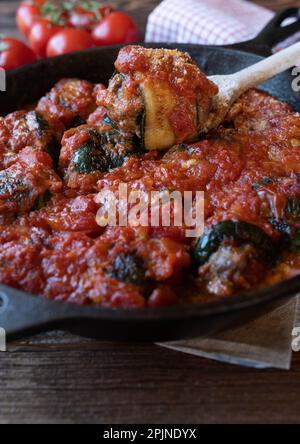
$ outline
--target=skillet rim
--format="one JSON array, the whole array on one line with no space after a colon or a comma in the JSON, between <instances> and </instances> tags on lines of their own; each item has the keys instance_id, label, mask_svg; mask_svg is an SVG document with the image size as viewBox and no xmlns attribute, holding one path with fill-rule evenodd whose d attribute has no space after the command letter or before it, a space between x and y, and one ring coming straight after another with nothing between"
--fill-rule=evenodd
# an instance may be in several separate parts
<instances>
[{"instance_id":1,"label":"skillet rim","mask_svg":"<svg viewBox=\"0 0 300 444\"><path fill-rule=\"evenodd\" d=\"M159 42L140 42L132 45L136 46L142 46L146 48L163 48L180 49L186 52L190 49L195 50L200 48L204 49L221 51L226 50L235 53L241 53L246 56L254 56L263 60L267 56L262 54L253 52L248 50L249 46L245 46L250 42L243 42L233 45L210 45L187 43ZM112 50L117 51L124 47L129 46L128 44L120 44L116 45L111 45L94 47L83 50L70 53L49 58L40 59L30 64L24 65L6 72L7 79L15 75L29 70L33 68L37 68L53 64L52 62L58 62L64 60L70 59L73 57L78 58L86 56L90 54L95 54ZM254 52L255 45L254 40L253 43L253 50Z\"/></svg>"}]
</instances>

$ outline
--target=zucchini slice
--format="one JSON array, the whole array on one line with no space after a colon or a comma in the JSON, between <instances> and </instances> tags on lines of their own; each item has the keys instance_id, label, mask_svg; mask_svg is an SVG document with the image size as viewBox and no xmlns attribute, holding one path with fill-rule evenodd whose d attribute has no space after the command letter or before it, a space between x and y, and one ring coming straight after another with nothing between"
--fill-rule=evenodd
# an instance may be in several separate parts
<instances>
[{"instance_id":1,"label":"zucchini slice","mask_svg":"<svg viewBox=\"0 0 300 444\"><path fill-rule=\"evenodd\" d=\"M290 251L293 252L300 252L300 231L299 229L295 229L294 228L293 233L290 239Z\"/></svg>"},{"instance_id":2,"label":"zucchini slice","mask_svg":"<svg viewBox=\"0 0 300 444\"><path fill-rule=\"evenodd\" d=\"M298 199L294 199L290 198L289 200L288 198L287 204L285 210L286 214L291 220L295 222L299 222L300 220L300 200Z\"/></svg>"},{"instance_id":3,"label":"zucchini slice","mask_svg":"<svg viewBox=\"0 0 300 444\"><path fill-rule=\"evenodd\" d=\"M147 281L145 268L142 259L138 257L135 253L120 253L116 258L111 268L107 270L108 274L115 279L121 282L132 284L140 286L145 285Z\"/></svg>"},{"instance_id":4,"label":"zucchini slice","mask_svg":"<svg viewBox=\"0 0 300 444\"><path fill-rule=\"evenodd\" d=\"M80 174L88 174L92 173L96 171L104 172L108 171L108 164L107 159L103 150L95 145L92 141L88 141L88 142L81 146L74 154L72 159L72 163L75 167L76 171Z\"/></svg>"},{"instance_id":5,"label":"zucchini slice","mask_svg":"<svg viewBox=\"0 0 300 444\"><path fill-rule=\"evenodd\" d=\"M39 112L35 111L31 111L26 114L25 119L27 125L29 129L29 131L36 131L40 136L44 134L47 130L49 132L50 128L48 123L42 116Z\"/></svg>"},{"instance_id":6,"label":"zucchini slice","mask_svg":"<svg viewBox=\"0 0 300 444\"><path fill-rule=\"evenodd\" d=\"M160 83L154 83L146 79L141 86L141 89L145 106L145 124L143 133L144 135L144 146L146 150L166 149L168 148L176 143L176 137L168 117L174 106L174 100L172 92L167 85Z\"/></svg>"},{"instance_id":7,"label":"zucchini slice","mask_svg":"<svg viewBox=\"0 0 300 444\"><path fill-rule=\"evenodd\" d=\"M194 258L199 265L202 265L207 262L212 254L217 251L222 242L227 239L236 241L238 244L250 243L254 244L259 254L269 263L273 264L276 259L278 254L276 246L270 237L262 230L258 226L242 221L237 221L229 220L220 222L206 230L198 240L194 252Z\"/></svg>"},{"instance_id":8,"label":"zucchini slice","mask_svg":"<svg viewBox=\"0 0 300 444\"><path fill-rule=\"evenodd\" d=\"M269 220L275 230L279 232L281 236L280 241L280 245L283 249L287 249L292 252L300 252L300 229L294 226L287 221L282 219L278 220L270 218Z\"/></svg>"}]
</instances>

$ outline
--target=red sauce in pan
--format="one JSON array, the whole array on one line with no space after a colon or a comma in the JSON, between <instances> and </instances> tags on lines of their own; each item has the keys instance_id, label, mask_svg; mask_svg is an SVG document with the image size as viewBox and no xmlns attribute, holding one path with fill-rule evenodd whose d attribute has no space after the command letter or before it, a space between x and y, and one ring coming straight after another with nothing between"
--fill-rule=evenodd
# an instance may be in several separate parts
<instances>
[{"instance_id":1,"label":"red sauce in pan","mask_svg":"<svg viewBox=\"0 0 300 444\"><path fill-rule=\"evenodd\" d=\"M128 156L124 146L115 147L104 162L105 151L98 159L95 171L86 172L83 164L80 171L74 167L74 159L79 157L78 150L84 148L80 155L89 155L99 137L97 123L104 115L102 107L97 108L96 97L103 88L78 80L63 80L31 111L14 113L0 120L0 282L50 299L112 307L136 308L162 306L228 297L243 290L271 284L299 272L300 264L296 238L293 245L282 242L300 228L300 217L297 213L297 203L300 198L300 118L286 105L264 93L254 90L248 92L233 106L223 126L209 134L197 143L176 146L165 152L138 153ZM120 182L126 183L129 189L154 190L205 191L205 211L206 227L212 227L222 221L242 221L258 227L280 251L278 261L272 265L260 257L255 244L237 242L233 239L225 239L204 264L197 264L194 258L195 240L186 237L184 227L99 227L96 222L97 205L94 198L98 191L106 189L116 191ZM132 61L125 53L122 63L133 69ZM146 60L134 59L141 69Z\"/></svg>"}]
</instances>

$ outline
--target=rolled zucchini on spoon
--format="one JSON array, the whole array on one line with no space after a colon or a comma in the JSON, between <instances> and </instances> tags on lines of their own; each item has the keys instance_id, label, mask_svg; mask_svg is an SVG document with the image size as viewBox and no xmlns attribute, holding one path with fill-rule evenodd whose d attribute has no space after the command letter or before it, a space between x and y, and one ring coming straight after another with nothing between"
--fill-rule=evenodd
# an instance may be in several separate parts
<instances>
[{"instance_id":1,"label":"rolled zucchini on spoon","mask_svg":"<svg viewBox=\"0 0 300 444\"><path fill-rule=\"evenodd\" d=\"M117 126L124 137L135 137L141 147L147 150L167 149L178 143L193 141L197 138L210 111L213 97L217 94L218 88L202 72L192 60L189 55L176 50L158 49L148 49L138 46L129 46L122 48L115 63L117 72L111 79L107 90L102 91L98 100L98 104L106 108L108 118Z\"/></svg>"},{"instance_id":2,"label":"rolled zucchini on spoon","mask_svg":"<svg viewBox=\"0 0 300 444\"><path fill-rule=\"evenodd\" d=\"M300 43L296 43L290 47L235 74L214 76L207 78L188 55L175 50L159 49L147 49L140 46L127 46L120 50L115 66L123 80L124 84L121 89L125 88L124 92L119 91L113 107L110 99L105 105L105 99L99 104L106 107L108 116L114 120L119 127L128 130L134 121L135 129L133 136L137 136L141 146L147 150L166 149L177 143L191 142L200 135L220 125L234 102L238 99L241 94L295 65L300 58ZM113 77L108 89L108 99L116 80ZM123 112L121 122L114 118L115 113L117 118ZM120 112L115 112L118 104Z\"/></svg>"}]
</instances>

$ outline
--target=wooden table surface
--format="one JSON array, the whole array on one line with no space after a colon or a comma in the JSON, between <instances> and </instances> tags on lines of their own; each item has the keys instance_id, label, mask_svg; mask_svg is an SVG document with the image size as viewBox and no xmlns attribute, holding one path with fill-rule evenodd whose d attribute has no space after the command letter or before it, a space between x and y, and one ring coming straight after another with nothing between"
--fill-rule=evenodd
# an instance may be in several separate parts
<instances>
[{"instance_id":1,"label":"wooden table surface","mask_svg":"<svg viewBox=\"0 0 300 444\"><path fill-rule=\"evenodd\" d=\"M0 353L0 423L34 422L95 423L171 423L268 422L300 422L300 353L294 354L292 371L256 370L227 365L171 351L150 344L121 344L83 340L64 333L56 332L8 345L8 353ZM138 22L141 32L144 32L147 15L159 1L156 0L123 0L116 3L131 13ZM18 34L13 20L17 1L0 1L0 33ZM300 1L274 0L259 0L258 3L275 10L298 5Z\"/></svg>"}]
</instances>

